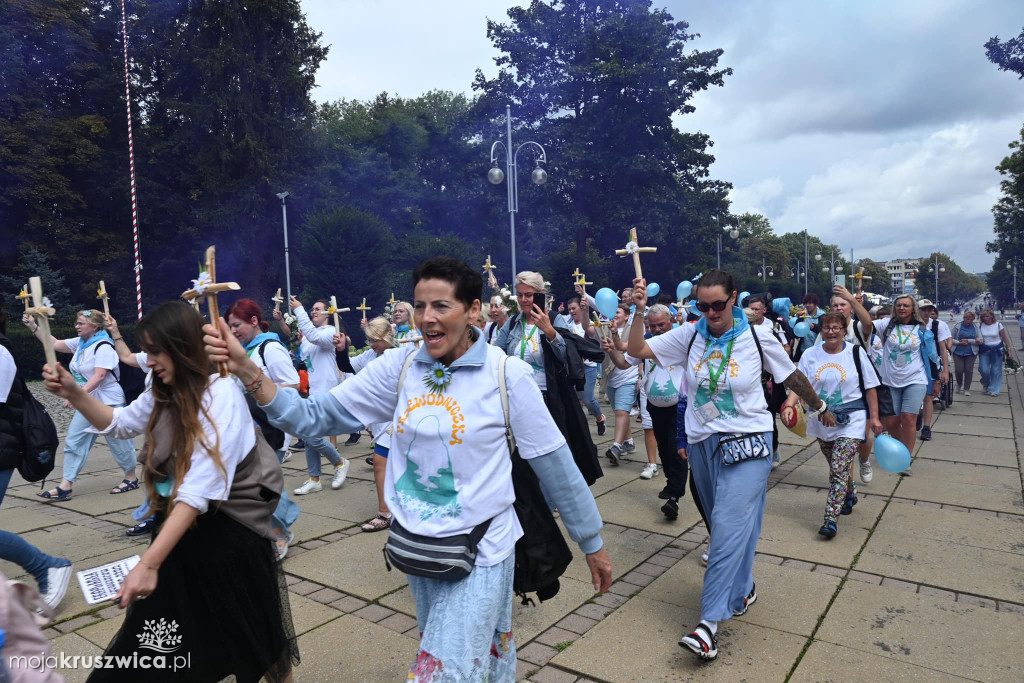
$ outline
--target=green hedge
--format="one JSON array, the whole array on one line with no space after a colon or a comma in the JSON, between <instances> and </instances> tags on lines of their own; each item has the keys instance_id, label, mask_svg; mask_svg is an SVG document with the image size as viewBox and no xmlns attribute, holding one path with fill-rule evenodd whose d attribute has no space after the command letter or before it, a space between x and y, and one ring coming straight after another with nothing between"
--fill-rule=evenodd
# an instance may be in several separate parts
<instances>
[{"instance_id":1,"label":"green hedge","mask_svg":"<svg viewBox=\"0 0 1024 683\"><path fill-rule=\"evenodd\" d=\"M19 318L9 323L7 336L11 340L13 348L13 354L18 365L24 372L27 380L38 379L42 368L46 361L42 343L21 323ZM58 339L66 339L76 337L77 333L72 324L66 324L56 320L51 326L51 334ZM118 329L131 349L138 350L133 341L134 323L123 325L119 325ZM58 360L66 365L69 357L65 354L58 354Z\"/></svg>"}]
</instances>

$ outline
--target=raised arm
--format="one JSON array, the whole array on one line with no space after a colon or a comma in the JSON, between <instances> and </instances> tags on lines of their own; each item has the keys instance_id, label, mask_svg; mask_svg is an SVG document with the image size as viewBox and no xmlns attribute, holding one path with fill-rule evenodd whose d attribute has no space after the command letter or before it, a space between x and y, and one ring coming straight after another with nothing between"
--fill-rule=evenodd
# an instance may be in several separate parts
<instances>
[{"instance_id":1,"label":"raised arm","mask_svg":"<svg viewBox=\"0 0 1024 683\"><path fill-rule=\"evenodd\" d=\"M655 357L644 338L644 326L642 320L642 316L647 304L646 280L642 278L636 278L633 282L633 297L635 308L634 321L638 315L641 319L639 324L630 325L627 347L627 352L635 358L644 359L654 359Z\"/></svg>"},{"instance_id":2,"label":"raised arm","mask_svg":"<svg viewBox=\"0 0 1024 683\"><path fill-rule=\"evenodd\" d=\"M106 315L106 328L112 339L119 361L136 368L140 367L135 353L132 352L124 340L118 328L116 319L112 316Z\"/></svg>"},{"instance_id":3,"label":"raised arm","mask_svg":"<svg viewBox=\"0 0 1024 683\"><path fill-rule=\"evenodd\" d=\"M43 338L42 334L38 325L30 315L26 314L22 318L23 323L31 332L34 336L42 342ZM55 350L61 353L73 353L64 341L57 339L51 335L50 338Z\"/></svg>"}]
</instances>

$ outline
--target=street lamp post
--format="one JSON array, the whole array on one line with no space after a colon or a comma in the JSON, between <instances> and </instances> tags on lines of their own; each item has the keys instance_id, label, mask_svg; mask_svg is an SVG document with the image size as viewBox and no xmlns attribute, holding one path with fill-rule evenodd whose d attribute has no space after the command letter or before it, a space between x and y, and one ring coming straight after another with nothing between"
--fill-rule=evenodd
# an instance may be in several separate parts
<instances>
[{"instance_id":1,"label":"street lamp post","mask_svg":"<svg viewBox=\"0 0 1024 683\"><path fill-rule=\"evenodd\" d=\"M765 283L768 276L774 277L774 269L766 265L766 257L762 256L762 265L758 272L758 276L760 276Z\"/></svg>"},{"instance_id":2,"label":"street lamp post","mask_svg":"<svg viewBox=\"0 0 1024 683\"><path fill-rule=\"evenodd\" d=\"M805 296L807 295L809 283L809 260L808 237L808 233L806 229L804 231L805 241L804 277L805 291Z\"/></svg>"},{"instance_id":3,"label":"street lamp post","mask_svg":"<svg viewBox=\"0 0 1024 683\"><path fill-rule=\"evenodd\" d=\"M276 196L281 200L283 225L285 257L286 281L286 290L289 301L291 297L290 282L290 275L289 252L288 240L287 219L286 199L290 194L286 191L276 194Z\"/></svg>"},{"instance_id":4,"label":"street lamp post","mask_svg":"<svg viewBox=\"0 0 1024 683\"><path fill-rule=\"evenodd\" d=\"M547 180L548 174L541 165L547 162L545 149L538 143L529 140L512 149L511 106L506 105L506 142L497 141L492 144L491 153L491 167L487 175L489 182L496 185L507 179L508 208L510 223L512 277L516 277L515 218L515 214L518 210L517 158L519 151L525 147L535 147L539 152L535 167L531 174L531 180L537 185L543 185ZM504 150L506 159L506 171L504 172L497 166L497 151L500 148Z\"/></svg>"},{"instance_id":5,"label":"street lamp post","mask_svg":"<svg viewBox=\"0 0 1024 683\"><path fill-rule=\"evenodd\" d=\"M739 231L734 227L730 226L731 227L719 229L717 236L717 248L716 252L717 258L717 269L721 271L721 254L723 243L723 234L728 234L733 239L737 239L739 235ZM716 224L718 223L718 219L716 216Z\"/></svg>"},{"instance_id":6,"label":"street lamp post","mask_svg":"<svg viewBox=\"0 0 1024 683\"><path fill-rule=\"evenodd\" d=\"M934 298L933 302L937 309L938 305L938 281L940 272L945 272L944 264L939 261L937 253L933 263L929 265L929 272L930 274L934 273Z\"/></svg>"},{"instance_id":7,"label":"street lamp post","mask_svg":"<svg viewBox=\"0 0 1024 683\"><path fill-rule=\"evenodd\" d=\"M823 260L823 256L819 253L815 255L815 260L823 263L822 271L830 273L830 284L834 286L835 284L835 277L837 272L841 273L843 269L841 257L837 259L834 248L831 251L831 258Z\"/></svg>"},{"instance_id":8,"label":"street lamp post","mask_svg":"<svg viewBox=\"0 0 1024 683\"><path fill-rule=\"evenodd\" d=\"M1006 268L1013 271L1013 292L1014 308L1017 308L1018 303L1017 290L1017 268L1019 260L1019 257L1011 257L1007 262Z\"/></svg>"},{"instance_id":9,"label":"street lamp post","mask_svg":"<svg viewBox=\"0 0 1024 683\"><path fill-rule=\"evenodd\" d=\"M802 277L806 278L806 269L801 263L800 259L793 259L791 263L792 263L792 267L790 269L791 275L797 279L798 283L800 282Z\"/></svg>"}]
</instances>

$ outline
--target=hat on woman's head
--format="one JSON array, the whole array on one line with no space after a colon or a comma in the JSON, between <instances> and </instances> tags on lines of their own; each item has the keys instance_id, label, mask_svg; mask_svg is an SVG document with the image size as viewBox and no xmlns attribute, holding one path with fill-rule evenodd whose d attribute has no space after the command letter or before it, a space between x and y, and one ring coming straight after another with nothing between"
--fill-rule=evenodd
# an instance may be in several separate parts
<instances>
[{"instance_id":1,"label":"hat on woman's head","mask_svg":"<svg viewBox=\"0 0 1024 683\"><path fill-rule=\"evenodd\" d=\"M931 301L925 298L923 298L918 301L918 308L921 309L930 307L931 308L937 308Z\"/></svg>"}]
</instances>

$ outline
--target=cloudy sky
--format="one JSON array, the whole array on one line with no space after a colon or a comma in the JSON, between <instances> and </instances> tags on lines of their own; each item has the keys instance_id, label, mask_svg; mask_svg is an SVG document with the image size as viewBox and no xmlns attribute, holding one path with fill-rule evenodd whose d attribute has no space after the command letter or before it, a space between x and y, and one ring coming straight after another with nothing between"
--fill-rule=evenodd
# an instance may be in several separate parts
<instances>
[{"instance_id":1,"label":"cloudy sky","mask_svg":"<svg viewBox=\"0 0 1024 683\"><path fill-rule=\"evenodd\" d=\"M726 50L721 64L735 69L724 85L695 98L696 113L676 119L680 130L707 132L715 142L713 176L734 183L732 212L754 211L768 215L777 233L806 230L855 254L881 260L924 255L936 249L951 255L968 271L987 272L993 261L983 246L991 236L991 207L997 198L999 177L994 169L1024 125L1024 82L988 63L982 46L990 36L1014 37L1024 25L1024 4L1018 0L919 0L809 1L748 0L731 2L654 2L701 35L694 48ZM368 99L383 91L411 97L432 89L468 92L477 66L492 76L496 53L485 36L487 18L506 21L510 0L301 0L309 22L332 48L318 75L317 100Z\"/></svg>"}]
</instances>

